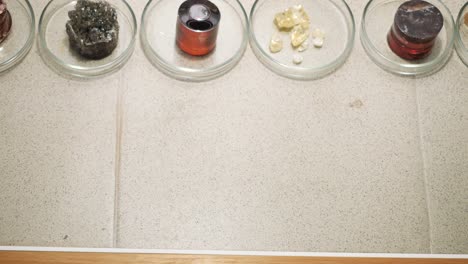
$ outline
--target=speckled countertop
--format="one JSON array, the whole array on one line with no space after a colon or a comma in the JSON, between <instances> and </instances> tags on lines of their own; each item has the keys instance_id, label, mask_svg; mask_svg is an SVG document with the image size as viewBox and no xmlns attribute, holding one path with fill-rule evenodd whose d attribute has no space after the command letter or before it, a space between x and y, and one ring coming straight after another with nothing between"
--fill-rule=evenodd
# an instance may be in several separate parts
<instances>
[{"instance_id":1,"label":"speckled countertop","mask_svg":"<svg viewBox=\"0 0 468 264\"><path fill-rule=\"evenodd\" d=\"M248 49L240 64L227 75L207 83L189 84L173 80L163 75L148 62L139 45L129 63L119 72L107 77L89 82L67 80L55 74L44 65L35 46L22 64L0 78L0 245L107 247L141 248L361 252L468 253L468 70L454 53L449 63L438 73L422 79L402 78L385 72L372 63L363 50L357 37L353 54L341 69L327 78L311 82L296 82L277 76L265 68ZM349 0L350 5L359 25L365 0ZM454 16L463 4L463 0L446 0ZM137 15L141 15L145 1L129 0ZM46 0L32 1L37 17L46 4ZM244 7L249 11L254 0L243 0Z\"/></svg>"}]
</instances>

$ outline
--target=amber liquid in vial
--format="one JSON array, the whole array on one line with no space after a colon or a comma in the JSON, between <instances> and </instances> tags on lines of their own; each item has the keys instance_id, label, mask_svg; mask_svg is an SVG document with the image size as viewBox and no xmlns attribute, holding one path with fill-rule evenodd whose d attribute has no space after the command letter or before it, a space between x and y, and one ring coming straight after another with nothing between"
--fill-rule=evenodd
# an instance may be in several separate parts
<instances>
[{"instance_id":1,"label":"amber liquid in vial","mask_svg":"<svg viewBox=\"0 0 468 264\"><path fill-rule=\"evenodd\" d=\"M398 9L395 15L394 22L387 36L387 41L390 48L395 54L404 59L409 60L419 60L429 56L435 43L437 37L443 26L443 17L439 9L433 5L425 1L419 0L411 0L402 4Z\"/></svg>"}]
</instances>

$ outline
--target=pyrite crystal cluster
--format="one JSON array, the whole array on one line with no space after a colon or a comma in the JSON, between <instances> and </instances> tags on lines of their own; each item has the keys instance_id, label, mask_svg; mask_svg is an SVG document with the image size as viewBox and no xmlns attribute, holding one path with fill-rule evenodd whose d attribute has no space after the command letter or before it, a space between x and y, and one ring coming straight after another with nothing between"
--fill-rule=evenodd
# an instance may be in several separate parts
<instances>
[{"instance_id":1,"label":"pyrite crystal cluster","mask_svg":"<svg viewBox=\"0 0 468 264\"><path fill-rule=\"evenodd\" d=\"M3 0L0 0L0 43L4 41L10 32L12 25L12 19L6 5Z\"/></svg>"},{"instance_id":2,"label":"pyrite crystal cluster","mask_svg":"<svg viewBox=\"0 0 468 264\"><path fill-rule=\"evenodd\" d=\"M116 10L108 2L101 0L78 0L74 10L69 11L68 15L70 19L66 24L66 29L71 47L75 50L82 56L89 59L101 59L110 55L117 46L119 35L119 27Z\"/></svg>"}]
</instances>

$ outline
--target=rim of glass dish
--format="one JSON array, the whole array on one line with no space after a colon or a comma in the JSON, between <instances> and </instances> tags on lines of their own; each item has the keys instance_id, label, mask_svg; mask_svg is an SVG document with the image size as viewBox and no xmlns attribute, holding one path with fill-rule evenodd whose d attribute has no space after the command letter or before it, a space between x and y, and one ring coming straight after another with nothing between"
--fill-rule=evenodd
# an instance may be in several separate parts
<instances>
[{"instance_id":1,"label":"rim of glass dish","mask_svg":"<svg viewBox=\"0 0 468 264\"><path fill-rule=\"evenodd\" d=\"M289 74L274 67L266 64L261 59L260 61L270 69L282 76L294 79L303 80L310 80L322 78L328 75L341 66L350 55L354 45L356 30L355 19L353 13L345 0L337 0L344 4L346 10L349 14L351 19L351 33L347 40L346 48L344 50L336 59L331 62L319 67L310 68L310 67L291 66L283 63L270 56L262 47L262 46L258 41L255 35L253 28L254 14L260 1L269 1L267 0L256 0L253 5L250 14L249 25L250 39L254 46L253 51L257 54L255 51L260 51L260 56L269 61L284 69L295 71L295 72L300 71L300 73L294 74ZM316 76L313 76L314 73L320 73ZM330 1L333 5L337 5ZM310 77L304 75L311 75Z\"/></svg>"},{"instance_id":2,"label":"rim of glass dish","mask_svg":"<svg viewBox=\"0 0 468 264\"><path fill-rule=\"evenodd\" d=\"M452 35L443 53L443 56L439 56L439 58L433 61L421 63L422 64L397 63L383 55L372 43L367 33L366 24L366 16L370 10L370 5L374 2L381 0L369 0L364 9L361 21L361 42L369 57L378 65L384 69L398 74L405 75L418 75L427 73L443 67L449 58L451 53L453 49L454 41L454 30L455 24L453 18L450 11L447 7L442 1L438 0L432 0L437 2L442 5L446 12L450 15L449 20L452 24L453 28ZM377 56L383 59L387 63L402 69L400 71L396 71L387 66L379 62L372 54L377 54ZM417 72L413 72L403 71L406 69L422 69ZM397 1L399 0L386 0L385 2L390 2ZM371 51L368 50L370 47Z\"/></svg>"},{"instance_id":3,"label":"rim of glass dish","mask_svg":"<svg viewBox=\"0 0 468 264\"><path fill-rule=\"evenodd\" d=\"M457 19L455 27L456 28L455 32L456 40L458 43L459 44L454 46L456 46L463 50L459 51L457 48L457 52L459 52L468 55L468 48L463 42L462 37L461 39L460 29L463 25L460 22L465 11L465 9L468 9L468 2L466 2L462 7L458 13Z\"/></svg>"},{"instance_id":4,"label":"rim of glass dish","mask_svg":"<svg viewBox=\"0 0 468 264\"><path fill-rule=\"evenodd\" d=\"M68 75L79 77L97 77L114 71L120 68L130 57L133 52L135 45L137 31L137 20L133 10L126 0L112 0L115 1L121 1L131 14L131 18L129 20L133 27L133 32L131 40L126 49L115 59L103 65L91 67L87 67L70 65L53 54L47 46L45 28L48 24L50 19L44 24L45 15L52 3L59 0L50 0L43 10L39 20L38 33L39 34L38 41L39 49L40 47L42 56L46 56L44 59L48 65L52 62L47 62L48 57L53 60L52 68L59 70L63 69Z\"/></svg>"},{"instance_id":5,"label":"rim of glass dish","mask_svg":"<svg viewBox=\"0 0 468 264\"><path fill-rule=\"evenodd\" d=\"M170 0L149 0L145 7L141 19L140 37L144 52L145 52L148 58L156 67L175 79L186 81L207 81L216 78L232 69L239 61L242 57L246 49L248 40L248 16L242 4L239 0L235 0L242 12L241 13L237 12L245 22L244 31L242 35L243 39L239 48L235 53L235 55L224 62L222 64L204 69L194 69L183 67L175 66L165 60L155 52L153 48L149 44L147 36L145 32L147 28L146 24L148 11L153 2L160 1L172 1ZM235 8L229 2L225 2L233 8ZM155 61L152 57L156 59ZM192 76L187 76L188 74Z\"/></svg>"},{"instance_id":6,"label":"rim of glass dish","mask_svg":"<svg viewBox=\"0 0 468 264\"><path fill-rule=\"evenodd\" d=\"M30 15L29 17L29 21L31 26L29 31L29 35L23 47L13 56L4 62L0 63L0 73L5 71L16 65L18 63L28 54L32 47L34 41L35 35L35 30L36 26L35 21L35 15L32 6L29 1L30 0L23 0L24 3L26 3L26 6L20 3L22 5L28 10Z\"/></svg>"}]
</instances>

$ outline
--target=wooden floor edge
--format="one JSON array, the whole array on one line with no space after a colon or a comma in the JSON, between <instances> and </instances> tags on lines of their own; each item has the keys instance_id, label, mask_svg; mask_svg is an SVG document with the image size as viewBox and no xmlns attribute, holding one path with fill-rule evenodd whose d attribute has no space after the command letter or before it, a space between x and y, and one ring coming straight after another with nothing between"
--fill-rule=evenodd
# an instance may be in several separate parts
<instances>
[{"instance_id":1,"label":"wooden floor edge","mask_svg":"<svg viewBox=\"0 0 468 264\"><path fill-rule=\"evenodd\" d=\"M247 256L213 255L159 254L119 253L89 253L67 252L46 252L24 251L0 251L0 264L47 264L51 263L58 264L137 264L209 264L213 263L218 264L222 263L237 264L322 264L468 264L468 259L440 259L418 258L400 258L340 257L307 257L285 256Z\"/></svg>"}]
</instances>

